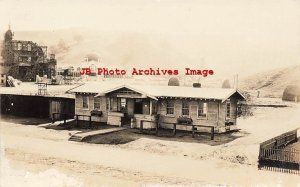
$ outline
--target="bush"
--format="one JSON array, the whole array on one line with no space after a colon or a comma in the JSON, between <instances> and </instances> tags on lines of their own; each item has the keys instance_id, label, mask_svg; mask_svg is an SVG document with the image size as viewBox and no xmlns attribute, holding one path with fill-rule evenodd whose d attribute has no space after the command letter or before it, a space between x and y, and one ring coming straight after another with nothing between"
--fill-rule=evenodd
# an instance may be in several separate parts
<instances>
[{"instance_id":1,"label":"bush","mask_svg":"<svg viewBox=\"0 0 300 187\"><path fill-rule=\"evenodd\" d=\"M237 113L238 117L242 117L245 118L251 116L253 116L253 108L252 110L251 106L247 105L247 102L251 101L252 99L250 95L250 93L246 92L241 93L245 96L246 101L238 104L238 106Z\"/></svg>"}]
</instances>

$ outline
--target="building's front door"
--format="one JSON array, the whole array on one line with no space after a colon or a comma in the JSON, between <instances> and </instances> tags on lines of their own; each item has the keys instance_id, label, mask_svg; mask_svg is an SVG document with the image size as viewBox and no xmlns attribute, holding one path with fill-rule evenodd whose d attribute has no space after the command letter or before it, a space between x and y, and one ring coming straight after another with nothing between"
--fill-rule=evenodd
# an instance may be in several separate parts
<instances>
[{"instance_id":1,"label":"building's front door","mask_svg":"<svg viewBox=\"0 0 300 187\"><path fill-rule=\"evenodd\" d=\"M119 98L119 102L120 110L124 115L121 120L121 125L124 127L129 126L130 128L131 122L132 115L130 114L132 110L130 109L132 108L131 103L131 99L125 98Z\"/></svg>"}]
</instances>

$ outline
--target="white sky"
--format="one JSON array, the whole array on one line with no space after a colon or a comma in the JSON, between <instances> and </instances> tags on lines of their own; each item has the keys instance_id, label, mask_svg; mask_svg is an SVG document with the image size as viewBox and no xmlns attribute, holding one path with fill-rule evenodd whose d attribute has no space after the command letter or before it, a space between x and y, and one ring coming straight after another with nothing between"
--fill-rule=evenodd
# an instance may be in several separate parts
<instances>
[{"instance_id":1,"label":"white sky","mask_svg":"<svg viewBox=\"0 0 300 187\"><path fill-rule=\"evenodd\" d=\"M177 38L182 44L186 44L186 48L182 47L183 53L189 53L190 56L201 57L213 67L242 72L264 70L291 65L300 64L300 0L200 0L196 1L188 0L175 0L171 1L161 0L122 0L116 1L90 0L0 0L0 30L5 30L10 21L14 31L21 30L53 30L73 27L77 28L81 27L93 29L99 32L106 31L115 31L119 32L128 31L146 33L167 33L173 40Z\"/></svg>"}]
</instances>

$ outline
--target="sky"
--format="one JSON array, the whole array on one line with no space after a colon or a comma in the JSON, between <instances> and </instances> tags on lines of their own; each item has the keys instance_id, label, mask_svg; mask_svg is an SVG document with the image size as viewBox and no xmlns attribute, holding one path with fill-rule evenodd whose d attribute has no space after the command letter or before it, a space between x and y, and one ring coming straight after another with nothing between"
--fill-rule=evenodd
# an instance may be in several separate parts
<instances>
[{"instance_id":1,"label":"sky","mask_svg":"<svg viewBox=\"0 0 300 187\"><path fill-rule=\"evenodd\" d=\"M113 0L107 1L99 0L0 0L0 30L6 30L9 23L14 31L56 30L74 28L85 28L95 30L95 32L136 32L151 35L155 34L164 36L178 51L192 59L191 63L205 63L209 68L227 72L239 72L247 74L271 69L300 64L300 0L200 0L196 1L188 0ZM190 63L188 62L174 62L178 63Z\"/></svg>"}]
</instances>

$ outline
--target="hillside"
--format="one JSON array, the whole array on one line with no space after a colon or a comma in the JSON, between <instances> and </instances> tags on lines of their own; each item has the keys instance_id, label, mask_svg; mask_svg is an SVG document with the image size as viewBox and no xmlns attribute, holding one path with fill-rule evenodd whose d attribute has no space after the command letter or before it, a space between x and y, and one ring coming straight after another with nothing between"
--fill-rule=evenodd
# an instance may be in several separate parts
<instances>
[{"instance_id":1,"label":"hillside","mask_svg":"<svg viewBox=\"0 0 300 187\"><path fill-rule=\"evenodd\" d=\"M283 92L287 85L293 84L297 84L300 85L300 65L296 65L298 66L293 66L285 68L282 68L264 72L249 76L242 80L241 79L240 88L246 90L251 90L255 91L259 90L261 96L272 97L281 97Z\"/></svg>"}]
</instances>

